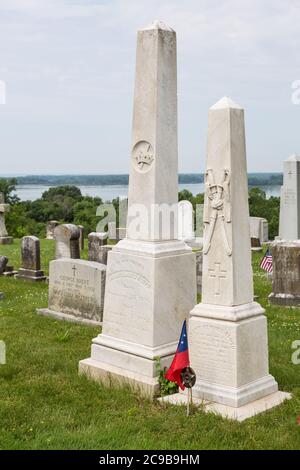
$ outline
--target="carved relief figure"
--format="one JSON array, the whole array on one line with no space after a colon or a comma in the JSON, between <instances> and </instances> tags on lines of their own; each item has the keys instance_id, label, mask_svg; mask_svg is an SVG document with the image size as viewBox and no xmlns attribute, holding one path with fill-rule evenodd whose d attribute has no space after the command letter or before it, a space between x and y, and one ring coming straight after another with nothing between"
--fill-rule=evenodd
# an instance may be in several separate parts
<instances>
[{"instance_id":1,"label":"carved relief figure","mask_svg":"<svg viewBox=\"0 0 300 470\"><path fill-rule=\"evenodd\" d=\"M206 193L204 211L204 222L206 225L203 251L205 255L209 252L214 234L217 221L219 219L220 228L226 252L228 256L232 256L232 249L229 244L226 227L231 221L230 189L230 171L224 168L224 173L220 183L215 183L214 173L212 169L207 169L205 176L205 183Z\"/></svg>"}]
</instances>

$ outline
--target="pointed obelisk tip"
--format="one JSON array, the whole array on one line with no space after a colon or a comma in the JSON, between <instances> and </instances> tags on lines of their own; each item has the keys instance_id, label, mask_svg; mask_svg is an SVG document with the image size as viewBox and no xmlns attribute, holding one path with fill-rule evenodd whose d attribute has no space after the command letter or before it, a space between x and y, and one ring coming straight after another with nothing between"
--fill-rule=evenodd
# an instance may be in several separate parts
<instances>
[{"instance_id":1,"label":"pointed obelisk tip","mask_svg":"<svg viewBox=\"0 0 300 470\"><path fill-rule=\"evenodd\" d=\"M286 161L290 162L294 161L299 162L300 160L300 156L299 156L295 154L291 155Z\"/></svg>"},{"instance_id":2,"label":"pointed obelisk tip","mask_svg":"<svg viewBox=\"0 0 300 470\"><path fill-rule=\"evenodd\" d=\"M141 31L150 30L154 30L158 29L167 31L174 32L174 31L171 27L167 25L163 22L158 20L156 20L151 23L151 24L146 27L141 29Z\"/></svg>"},{"instance_id":3,"label":"pointed obelisk tip","mask_svg":"<svg viewBox=\"0 0 300 470\"><path fill-rule=\"evenodd\" d=\"M221 99L209 109L211 110L230 109L237 109L242 110L243 108L232 100L230 97L229 97L226 96Z\"/></svg>"}]
</instances>

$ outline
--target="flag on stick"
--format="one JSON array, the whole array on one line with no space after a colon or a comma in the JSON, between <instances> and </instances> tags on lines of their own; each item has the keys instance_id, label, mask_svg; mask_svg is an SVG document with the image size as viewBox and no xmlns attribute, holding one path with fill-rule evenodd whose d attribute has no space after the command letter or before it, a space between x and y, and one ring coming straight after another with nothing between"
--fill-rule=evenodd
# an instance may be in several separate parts
<instances>
[{"instance_id":1,"label":"flag on stick","mask_svg":"<svg viewBox=\"0 0 300 470\"><path fill-rule=\"evenodd\" d=\"M186 319L183 324L182 330L177 350L174 358L170 367L165 376L166 380L177 383L182 390L186 389L184 383L183 385L181 374L183 370L190 365L187 334Z\"/></svg>"},{"instance_id":2,"label":"flag on stick","mask_svg":"<svg viewBox=\"0 0 300 470\"><path fill-rule=\"evenodd\" d=\"M266 271L271 274L273 271L273 262L271 253L269 248L268 248L261 262L260 267Z\"/></svg>"}]
</instances>

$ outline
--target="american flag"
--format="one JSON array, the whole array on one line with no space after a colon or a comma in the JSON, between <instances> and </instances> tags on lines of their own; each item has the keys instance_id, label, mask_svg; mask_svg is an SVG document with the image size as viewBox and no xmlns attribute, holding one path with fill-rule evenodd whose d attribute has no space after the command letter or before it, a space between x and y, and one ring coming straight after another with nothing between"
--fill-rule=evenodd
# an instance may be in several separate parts
<instances>
[{"instance_id":1,"label":"american flag","mask_svg":"<svg viewBox=\"0 0 300 470\"><path fill-rule=\"evenodd\" d=\"M261 262L260 267L269 273L272 273L273 271L273 263L272 256L269 249L268 248Z\"/></svg>"}]
</instances>

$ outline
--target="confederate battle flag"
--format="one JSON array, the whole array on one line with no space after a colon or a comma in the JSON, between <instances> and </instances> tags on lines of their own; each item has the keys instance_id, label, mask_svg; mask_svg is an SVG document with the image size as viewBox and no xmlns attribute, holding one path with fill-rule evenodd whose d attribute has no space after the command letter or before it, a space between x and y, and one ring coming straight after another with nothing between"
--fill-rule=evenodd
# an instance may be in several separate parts
<instances>
[{"instance_id":1,"label":"confederate battle flag","mask_svg":"<svg viewBox=\"0 0 300 470\"><path fill-rule=\"evenodd\" d=\"M182 330L177 350L174 358L170 367L165 376L166 380L177 383L182 390L186 389L181 378L181 371L190 365L187 334L186 319L183 324Z\"/></svg>"}]
</instances>

